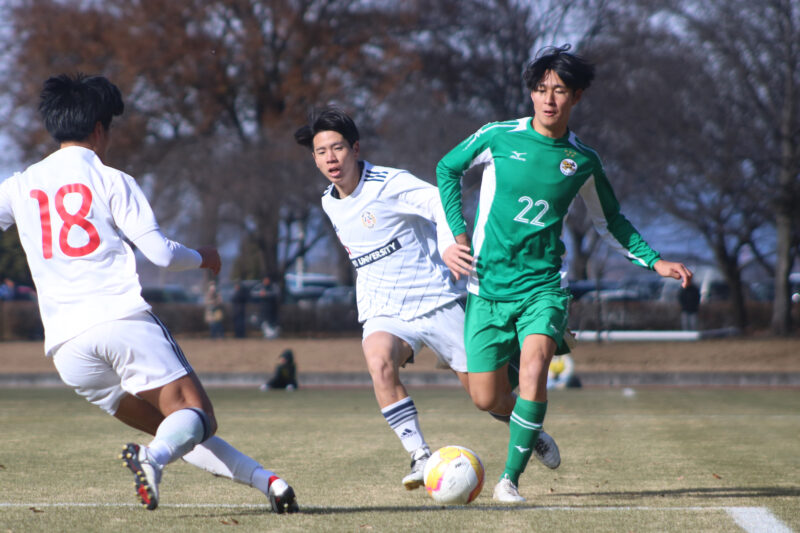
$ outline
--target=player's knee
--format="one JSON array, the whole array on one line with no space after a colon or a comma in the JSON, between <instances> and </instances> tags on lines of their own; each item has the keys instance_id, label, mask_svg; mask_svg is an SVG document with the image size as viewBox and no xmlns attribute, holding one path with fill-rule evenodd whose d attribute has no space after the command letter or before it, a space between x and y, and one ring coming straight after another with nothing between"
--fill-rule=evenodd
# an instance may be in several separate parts
<instances>
[{"instance_id":1,"label":"player's knee","mask_svg":"<svg viewBox=\"0 0 800 533\"><path fill-rule=\"evenodd\" d=\"M471 399L476 407L477 408L482 411L488 411L494 408L497 402L496 394L492 391L470 390Z\"/></svg>"},{"instance_id":2,"label":"player's knee","mask_svg":"<svg viewBox=\"0 0 800 533\"><path fill-rule=\"evenodd\" d=\"M392 384L395 380L396 374L396 370L391 358L388 354L371 354L366 356L367 367L373 382L384 383Z\"/></svg>"}]
</instances>

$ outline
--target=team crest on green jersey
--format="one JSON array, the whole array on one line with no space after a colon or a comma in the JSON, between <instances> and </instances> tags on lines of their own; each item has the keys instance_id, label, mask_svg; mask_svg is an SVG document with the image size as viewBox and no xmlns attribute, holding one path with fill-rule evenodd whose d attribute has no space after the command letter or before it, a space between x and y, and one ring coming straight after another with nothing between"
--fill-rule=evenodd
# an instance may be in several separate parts
<instances>
[{"instance_id":1,"label":"team crest on green jersey","mask_svg":"<svg viewBox=\"0 0 800 533\"><path fill-rule=\"evenodd\" d=\"M560 166L560 170L564 176L570 176L574 175L577 170L578 166L574 160L566 158L561 161Z\"/></svg>"},{"instance_id":2,"label":"team crest on green jersey","mask_svg":"<svg viewBox=\"0 0 800 533\"><path fill-rule=\"evenodd\" d=\"M361 214L361 219L362 223L366 228L371 229L374 227L377 221L375 215L368 211L366 211Z\"/></svg>"}]
</instances>

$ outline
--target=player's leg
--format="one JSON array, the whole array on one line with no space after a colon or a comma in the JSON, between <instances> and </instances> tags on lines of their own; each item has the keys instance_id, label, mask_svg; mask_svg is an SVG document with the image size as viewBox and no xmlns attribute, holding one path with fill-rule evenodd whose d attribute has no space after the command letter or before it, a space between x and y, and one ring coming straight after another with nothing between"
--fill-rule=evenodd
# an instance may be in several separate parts
<instances>
[{"instance_id":1,"label":"player's leg","mask_svg":"<svg viewBox=\"0 0 800 533\"><path fill-rule=\"evenodd\" d=\"M274 472L266 469L255 460L236 449L218 436L213 436L185 454L182 458L185 462L202 469L216 476L225 477L239 483L248 485L259 490L267 497L274 496L286 498L291 488ZM140 398L125 393L114 416L128 425L154 436L164 417L155 407ZM285 509L278 504L273 510L281 512Z\"/></svg>"},{"instance_id":2,"label":"player's leg","mask_svg":"<svg viewBox=\"0 0 800 533\"><path fill-rule=\"evenodd\" d=\"M556 352L565 353L569 351L564 338L566 327L569 296L562 290L544 291L520 303L516 326L521 347L520 376L520 393L511 416L509 443L505 468L500 482L496 488L495 497L503 501L523 501L516 490L520 477L537 446L542 447L544 452L552 452L556 467L561 462L553 439L539 440L547 408L547 373L551 359Z\"/></svg>"},{"instance_id":3,"label":"player's leg","mask_svg":"<svg viewBox=\"0 0 800 533\"><path fill-rule=\"evenodd\" d=\"M399 377L399 368L409 360L422 344L417 341L414 347L402 337L411 338L407 323L398 319L380 318L368 320L364 327L364 337L362 346L378 404L385 419L411 457L411 472L403 478L403 484L407 490L413 490L422 485L422 472L425 463L430 455L430 450L423 436L416 407Z\"/></svg>"}]
</instances>

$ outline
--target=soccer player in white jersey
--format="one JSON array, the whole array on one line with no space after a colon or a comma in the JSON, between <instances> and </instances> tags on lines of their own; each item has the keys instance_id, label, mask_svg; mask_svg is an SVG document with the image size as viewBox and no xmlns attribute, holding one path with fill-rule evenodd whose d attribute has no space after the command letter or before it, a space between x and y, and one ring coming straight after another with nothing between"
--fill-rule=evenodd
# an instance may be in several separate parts
<instances>
[{"instance_id":1,"label":"soccer player in white jersey","mask_svg":"<svg viewBox=\"0 0 800 533\"><path fill-rule=\"evenodd\" d=\"M452 369L467 389L466 364L463 337L464 316L462 292L455 287L441 256L458 250L445 219L437 189L404 170L373 165L366 161L359 161L359 133L353 120L338 108L326 108L295 132L296 142L311 149L317 167L330 182L322 198L322 205L357 272L357 300L359 319L363 324L363 351L381 412L411 457L411 472L403 478L403 484L409 491L423 485L423 468L431 452L421 432L416 406L399 377L399 368L412 361L424 343L435 352L440 367ZM552 469L560 463L557 446L549 435L543 434L537 445L536 457ZM509 385L491 415L508 423L515 398Z\"/></svg>"},{"instance_id":2,"label":"soccer player in white jersey","mask_svg":"<svg viewBox=\"0 0 800 533\"><path fill-rule=\"evenodd\" d=\"M176 342L143 300L130 241L154 264L173 270L208 268L216 275L220 269L220 257L215 247L188 248L163 236L146 198L131 176L102 163L111 139L111 119L123 113L124 105L119 89L103 76L54 76L43 83L39 108L47 130L61 146L48 157L0 183L0 229L7 230L15 222L37 290L41 316L45 330L45 353L51 357L62 380L87 400L132 427L155 435L147 446L131 443L124 446L121 458L134 475L138 499L148 510L156 509L159 499L158 487L164 466L179 458L208 471L258 488L269 497L274 512L297 511L294 490L283 480L215 435L217 424L210 399Z\"/></svg>"}]
</instances>

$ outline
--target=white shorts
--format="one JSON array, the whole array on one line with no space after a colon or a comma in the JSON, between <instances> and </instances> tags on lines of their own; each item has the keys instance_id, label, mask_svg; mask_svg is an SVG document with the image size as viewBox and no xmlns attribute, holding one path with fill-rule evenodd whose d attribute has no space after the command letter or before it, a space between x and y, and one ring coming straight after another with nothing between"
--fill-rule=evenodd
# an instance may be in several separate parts
<instances>
[{"instance_id":1,"label":"white shorts","mask_svg":"<svg viewBox=\"0 0 800 533\"><path fill-rule=\"evenodd\" d=\"M450 368L459 372L467 372L466 357L464 345L464 327L465 313L461 302L457 300L445 305L419 317L409 320L403 320L395 317L381 316L367 319L363 326L363 339L376 332L387 332L405 341L412 349L413 353L408 362L413 363L413 359L425 343L436 355L438 368Z\"/></svg>"},{"instance_id":2,"label":"white shorts","mask_svg":"<svg viewBox=\"0 0 800 533\"><path fill-rule=\"evenodd\" d=\"M135 395L142 391L159 388L188 374L193 371L177 343L163 324L151 311L145 311L126 318L99 324L60 345L53 355L53 362L63 382L89 401L112 415L116 413L121 398L127 393Z\"/></svg>"}]
</instances>

